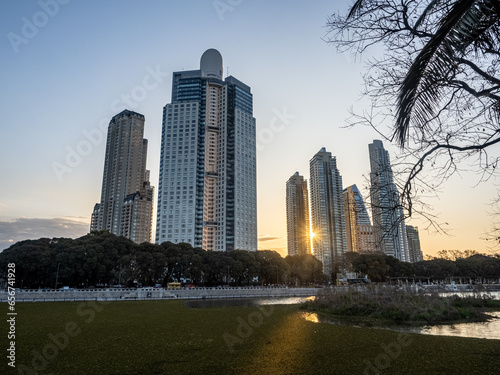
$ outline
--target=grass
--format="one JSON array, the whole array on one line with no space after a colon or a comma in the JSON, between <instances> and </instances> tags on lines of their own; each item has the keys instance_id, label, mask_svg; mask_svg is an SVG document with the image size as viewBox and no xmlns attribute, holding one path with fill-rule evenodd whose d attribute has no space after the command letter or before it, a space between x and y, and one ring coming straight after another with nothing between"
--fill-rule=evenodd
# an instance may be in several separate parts
<instances>
[{"instance_id":1,"label":"grass","mask_svg":"<svg viewBox=\"0 0 500 375\"><path fill-rule=\"evenodd\" d=\"M352 374L375 373L374 368L384 368L382 374L497 374L500 367L500 340L487 340L397 333L392 331L321 324L306 321L296 306L265 307L262 311L255 307L235 307L200 309L186 307L182 301L119 301L106 304L85 302L21 303L16 304L16 370L9 368L3 355L0 374L59 374L63 375L82 374L130 375L149 374L298 374ZM59 338L59 344L64 349L55 351L50 338ZM0 341L4 350L9 346L5 333ZM43 362L38 355L44 354L50 358ZM62 340L66 331L74 336L67 335L67 341ZM402 336L406 345L400 345Z\"/></svg>"},{"instance_id":2,"label":"grass","mask_svg":"<svg viewBox=\"0 0 500 375\"><path fill-rule=\"evenodd\" d=\"M493 299L487 293L476 293L467 297L460 297L456 294L445 297L434 294L413 292L409 290L400 290L395 288L372 285L370 286L324 289L314 301L309 301L302 306L303 309L313 310L329 316L345 317L351 320L357 320L373 324L378 322L382 324L392 323L413 325L438 324L465 322L479 322L489 320L488 315L484 312L492 310L500 310L500 301Z\"/></svg>"}]
</instances>

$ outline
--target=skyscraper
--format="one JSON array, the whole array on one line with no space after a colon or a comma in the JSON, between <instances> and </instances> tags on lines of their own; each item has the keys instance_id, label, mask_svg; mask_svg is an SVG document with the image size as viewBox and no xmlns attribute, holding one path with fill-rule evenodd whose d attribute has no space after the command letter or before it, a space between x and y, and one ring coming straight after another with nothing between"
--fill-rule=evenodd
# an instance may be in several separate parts
<instances>
[{"instance_id":1,"label":"skyscraper","mask_svg":"<svg viewBox=\"0 0 500 375\"><path fill-rule=\"evenodd\" d=\"M415 227L408 225L406 227L406 232L408 241L409 253L409 257L408 262L412 263L422 261L423 257L420 244L419 236L418 227Z\"/></svg>"},{"instance_id":2,"label":"skyscraper","mask_svg":"<svg viewBox=\"0 0 500 375\"><path fill-rule=\"evenodd\" d=\"M290 177L286 184L286 204L288 255L302 255L311 253L310 232L309 207L307 182L297 171L293 176Z\"/></svg>"},{"instance_id":3,"label":"skyscraper","mask_svg":"<svg viewBox=\"0 0 500 375\"><path fill-rule=\"evenodd\" d=\"M393 256L402 261L408 261L409 257L405 223L404 218L404 212L400 200L400 196L396 186L393 180L393 174L388 153L384 148L381 140L374 140L372 144L369 144L370 168L371 166L370 179L371 183L370 190L370 198L371 204L375 245L377 251L381 251L388 255Z\"/></svg>"},{"instance_id":4,"label":"skyscraper","mask_svg":"<svg viewBox=\"0 0 500 375\"><path fill-rule=\"evenodd\" d=\"M108 129L101 198L101 202L95 205L91 222L91 230L108 230L112 233L126 237L137 243L150 242L151 237L153 199L153 189L149 182L149 172L146 168L148 140L143 139L145 119L143 115L128 110L124 110L112 118L109 124Z\"/></svg>"},{"instance_id":5,"label":"skyscraper","mask_svg":"<svg viewBox=\"0 0 500 375\"><path fill-rule=\"evenodd\" d=\"M344 197L344 202L346 226L347 246L348 251L361 252L374 252L373 228L361 194L355 184L346 188L343 193Z\"/></svg>"},{"instance_id":6,"label":"skyscraper","mask_svg":"<svg viewBox=\"0 0 500 375\"><path fill-rule=\"evenodd\" d=\"M171 103L164 107L163 118L156 234L156 242L186 242L206 250L230 251L234 249L257 250L256 175L256 124L253 115L253 99L250 87L233 77L222 78L223 70L222 57L216 49L209 49L201 57L199 70L173 72Z\"/></svg>"},{"instance_id":7,"label":"skyscraper","mask_svg":"<svg viewBox=\"0 0 500 375\"><path fill-rule=\"evenodd\" d=\"M314 234L313 243L314 255L323 262L323 269L325 274L330 275L333 270L333 263L343 254L347 251L347 245L345 224L342 179L336 164L336 158L332 157L331 153L322 148L310 161L310 186L312 225L312 230Z\"/></svg>"}]
</instances>

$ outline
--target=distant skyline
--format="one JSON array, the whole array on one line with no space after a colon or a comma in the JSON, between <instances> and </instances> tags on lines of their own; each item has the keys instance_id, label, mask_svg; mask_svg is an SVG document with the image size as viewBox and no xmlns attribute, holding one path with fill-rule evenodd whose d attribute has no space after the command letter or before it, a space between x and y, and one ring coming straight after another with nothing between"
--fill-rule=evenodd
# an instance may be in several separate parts
<instances>
[{"instance_id":1,"label":"distant skyline","mask_svg":"<svg viewBox=\"0 0 500 375\"><path fill-rule=\"evenodd\" d=\"M162 115L162 107L171 101L171 83L173 71L196 69L201 53L210 48L218 49L224 58L224 76L233 75L252 87L257 134L257 204L259 248L276 250L286 256L285 182L296 171L309 180L309 159L323 146L336 157L344 187L356 184L365 197L369 176L368 144L381 137L375 130L363 127L345 128L350 107L359 112L368 109L366 101L361 99L363 63L348 54L340 54L324 41L327 17L334 12L347 10L350 1L316 0L307 2L295 0L211 1L110 0L106 1L32 0L5 0L0 5L1 108L0 169L3 181L0 192L0 251L19 240L43 237L76 237L88 232L92 207L100 200L107 127L112 117L126 108L145 115L145 138L149 139L148 162L152 186L158 186ZM412 218L405 223L418 227L423 255L446 249L487 251L488 243L481 239L490 226L490 203L496 196L496 180L476 186L481 176L463 171L444 184L438 199L429 200L451 236L429 234L425 231L426 223ZM393 162L400 150L383 140ZM370 58L370 49L362 58Z\"/></svg>"}]
</instances>

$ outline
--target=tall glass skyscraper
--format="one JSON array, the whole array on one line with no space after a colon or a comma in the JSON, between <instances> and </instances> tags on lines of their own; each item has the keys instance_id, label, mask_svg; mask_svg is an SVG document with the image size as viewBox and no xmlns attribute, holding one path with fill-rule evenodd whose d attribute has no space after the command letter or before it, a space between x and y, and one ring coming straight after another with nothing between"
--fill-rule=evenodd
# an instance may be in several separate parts
<instances>
[{"instance_id":1,"label":"tall glass skyscraper","mask_svg":"<svg viewBox=\"0 0 500 375\"><path fill-rule=\"evenodd\" d=\"M297 172L290 177L286 184L286 206L287 228L287 235L288 255L303 255L311 253L310 232L309 207L307 181Z\"/></svg>"},{"instance_id":2,"label":"tall glass skyscraper","mask_svg":"<svg viewBox=\"0 0 500 375\"><path fill-rule=\"evenodd\" d=\"M347 251L347 245L343 197L342 178L337 167L336 158L323 147L310 161L310 186L312 225L312 230L314 234L313 243L314 255L323 262L323 270L325 274L330 275L333 271L333 264L339 257Z\"/></svg>"},{"instance_id":3,"label":"tall glass skyscraper","mask_svg":"<svg viewBox=\"0 0 500 375\"><path fill-rule=\"evenodd\" d=\"M214 49L209 49L202 55L199 70L173 72L172 102L164 107L163 118L156 233L156 242L186 242L206 250L230 251L234 249L257 250L256 175L256 123L253 114L253 99L250 87L230 75L223 80L223 66L221 53Z\"/></svg>"},{"instance_id":4,"label":"tall glass skyscraper","mask_svg":"<svg viewBox=\"0 0 500 375\"><path fill-rule=\"evenodd\" d=\"M108 129L101 197L101 202L95 205L91 222L91 230L108 230L112 233L126 237L137 243L150 242L151 238L153 203L153 189L150 185L149 178L149 172L146 168L148 140L143 139L145 119L143 115L129 110L125 110L112 118L109 124Z\"/></svg>"},{"instance_id":5,"label":"tall glass skyscraper","mask_svg":"<svg viewBox=\"0 0 500 375\"><path fill-rule=\"evenodd\" d=\"M393 174L388 153L383 146L382 141L378 140L374 140L369 146L370 166L371 167L370 178L371 183L370 190L370 196L374 233L375 247L377 251L383 252L387 255L393 256L402 261L409 261L409 254L404 216L404 212L400 200L400 196L396 186L393 180Z\"/></svg>"},{"instance_id":6,"label":"tall glass skyscraper","mask_svg":"<svg viewBox=\"0 0 500 375\"><path fill-rule=\"evenodd\" d=\"M344 197L344 202L346 226L346 231L348 251L361 252L370 252L374 251L373 228L361 194L356 185L353 185L346 188L343 193Z\"/></svg>"}]
</instances>

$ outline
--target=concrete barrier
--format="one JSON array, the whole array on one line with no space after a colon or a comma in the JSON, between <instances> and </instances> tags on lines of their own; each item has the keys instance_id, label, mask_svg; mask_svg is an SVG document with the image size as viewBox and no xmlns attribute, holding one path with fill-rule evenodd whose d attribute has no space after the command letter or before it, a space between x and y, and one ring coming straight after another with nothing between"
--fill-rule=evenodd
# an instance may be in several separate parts
<instances>
[{"instance_id":1,"label":"concrete barrier","mask_svg":"<svg viewBox=\"0 0 500 375\"><path fill-rule=\"evenodd\" d=\"M319 289L317 288L297 288L275 287L237 287L207 288L203 287L201 288L185 288L177 290L171 290L163 288L113 288L86 290L82 289L52 290L25 290L17 289L15 296L16 302L71 301L80 301L95 300L99 301L118 300L148 300L171 299L190 299L257 298L303 297L315 296ZM7 302L9 295L5 289L0 292L0 302Z\"/></svg>"}]
</instances>

